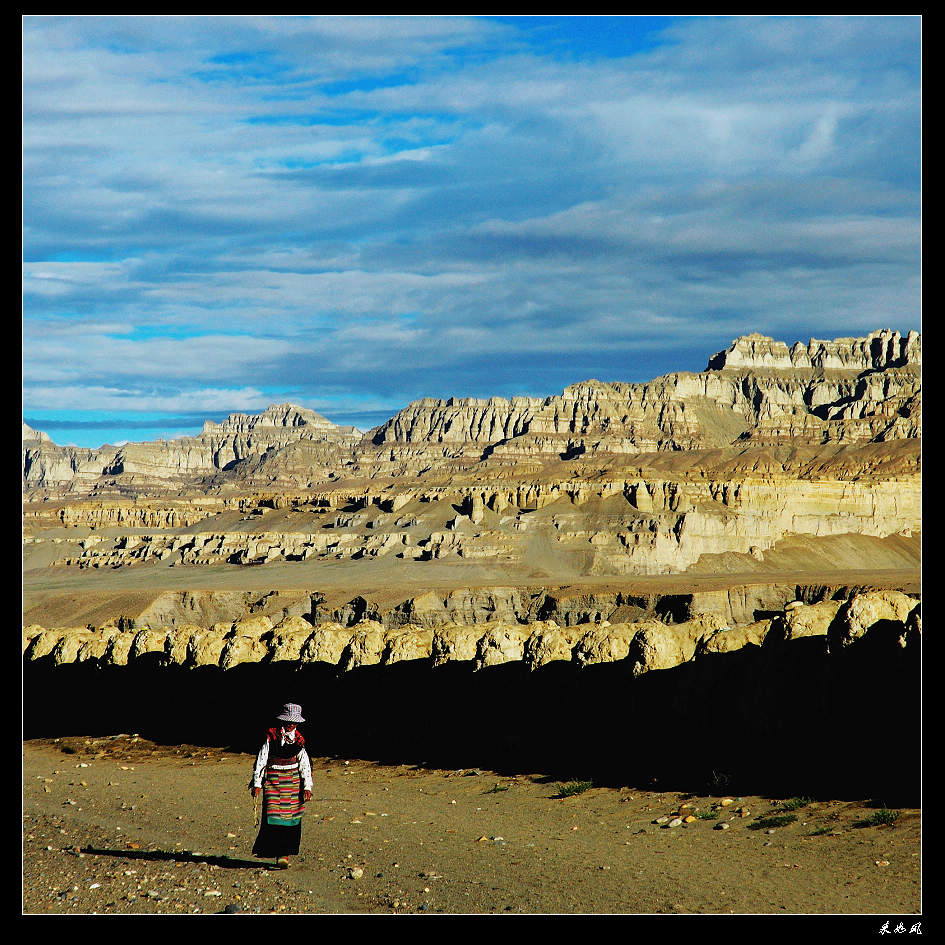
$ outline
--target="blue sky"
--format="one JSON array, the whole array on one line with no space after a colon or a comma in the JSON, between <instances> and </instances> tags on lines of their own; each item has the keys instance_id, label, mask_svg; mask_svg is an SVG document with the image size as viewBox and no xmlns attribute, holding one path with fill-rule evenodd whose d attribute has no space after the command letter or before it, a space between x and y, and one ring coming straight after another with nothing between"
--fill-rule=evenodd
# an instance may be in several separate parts
<instances>
[{"instance_id":1,"label":"blue sky","mask_svg":"<svg viewBox=\"0 0 945 945\"><path fill-rule=\"evenodd\" d=\"M551 395L580 380L644 381L672 370L703 370L710 355L751 330L792 341L921 328L921 17L156 17L27 17L22 20L23 136L23 418L59 443L88 446L199 433L203 421L290 401L366 431L417 397Z\"/></svg>"}]
</instances>

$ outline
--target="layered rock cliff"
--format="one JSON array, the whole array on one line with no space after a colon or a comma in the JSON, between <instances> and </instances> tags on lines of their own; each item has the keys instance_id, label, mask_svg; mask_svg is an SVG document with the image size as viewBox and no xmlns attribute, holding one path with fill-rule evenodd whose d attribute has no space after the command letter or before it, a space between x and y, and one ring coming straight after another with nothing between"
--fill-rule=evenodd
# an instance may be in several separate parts
<instances>
[{"instance_id":1,"label":"layered rock cliff","mask_svg":"<svg viewBox=\"0 0 945 945\"><path fill-rule=\"evenodd\" d=\"M921 533L921 337L880 330L864 337L789 345L757 334L745 336L710 358L705 372L669 374L644 384L584 381L548 398L428 399L414 402L367 435L333 424L313 411L285 404L256 415L234 414L220 424L207 422L199 437L89 450L63 449L24 425L23 458L25 556L62 568L111 570L129 567L219 567L292 563L454 560L595 577L682 573L713 555L738 570L755 571L791 535L822 539L850 534L879 539ZM97 530L78 539L68 533L75 528Z\"/></svg>"},{"instance_id":2,"label":"layered rock cliff","mask_svg":"<svg viewBox=\"0 0 945 945\"><path fill-rule=\"evenodd\" d=\"M499 474L508 467L534 472L557 458L723 449L740 442L763 443L805 442L810 444L880 442L921 437L921 336L882 330L862 337L788 344L755 334L739 338L726 350L712 356L704 373L673 373L642 384L587 380L546 398L424 399L411 403L385 423L362 437L353 427L338 427L313 411L287 404L271 407L259 415L234 414L221 423L206 422L200 436L87 450L60 447L24 425L23 483L26 494L64 495L157 492L190 487L199 489L254 488L265 485L313 487L351 476L412 478L421 474L452 473L476 462Z\"/></svg>"},{"instance_id":3,"label":"layered rock cliff","mask_svg":"<svg viewBox=\"0 0 945 945\"><path fill-rule=\"evenodd\" d=\"M858 372L921 365L921 337L918 332L910 331L905 337L889 329L870 332L865 338L839 338L832 341L810 340L806 346L799 341L788 347L785 343L754 332L736 339L729 348L711 357L708 366L709 370L740 369L827 369L850 370Z\"/></svg>"},{"instance_id":4,"label":"layered rock cliff","mask_svg":"<svg viewBox=\"0 0 945 945\"><path fill-rule=\"evenodd\" d=\"M300 700L311 723L305 734L317 755L465 770L472 767L562 779L593 779L595 786L647 787L656 791L706 791L783 797L875 797L892 806L921 804L921 617L918 602L902 593L855 593L806 601L789 599L775 612L746 624L729 625L709 613L670 623L650 616L565 626L550 621L385 627L368 617L347 625L271 611L206 625L203 612L201 623L145 626L118 620L105 626L24 630L23 678L26 691L45 695L31 700L23 737L114 734L116 725L162 743L212 744L252 753L259 721L288 698ZM877 745L895 745L897 764L876 764Z\"/></svg>"},{"instance_id":5,"label":"layered rock cliff","mask_svg":"<svg viewBox=\"0 0 945 945\"><path fill-rule=\"evenodd\" d=\"M739 439L776 442L801 437L812 443L849 442L920 437L921 336L913 332L904 338L896 332L877 331L861 339L811 340L806 347L798 343L792 347L756 333L736 340L730 348L711 357L706 371L699 374L674 373L645 384L607 383L592 380L570 386L562 394L539 401L530 398L423 400L414 402L370 434L372 443L381 446L400 444L448 444L501 457L551 453L570 457L591 452L637 453L722 448Z\"/></svg>"},{"instance_id":6,"label":"layered rock cliff","mask_svg":"<svg viewBox=\"0 0 945 945\"><path fill-rule=\"evenodd\" d=\"M337 466L340 452L351 447L361 439L355 427L339 427L313 411L288 404L272 406L259 415L233 414L221 423L206 422L199 436L143 443L128 443L120 447L105 446L97 450L83 450L73 447L58 447L45 436L27 436L28 427L24 424L23 457L23 483L26 491L43 490L51 494L79 494L115 490L129 493L162 491L199 486L218 473L234 471L241 463L260 462L268 455L290 449L306 449L305 470L327 471Z\"/></svg>"}]
</instances>

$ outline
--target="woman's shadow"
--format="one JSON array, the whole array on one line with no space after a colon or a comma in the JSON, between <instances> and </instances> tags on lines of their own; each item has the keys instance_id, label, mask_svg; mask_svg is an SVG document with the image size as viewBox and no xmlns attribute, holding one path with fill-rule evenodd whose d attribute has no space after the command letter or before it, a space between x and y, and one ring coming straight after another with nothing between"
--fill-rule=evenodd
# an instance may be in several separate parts
<instances>
[{"instance_id":1,"label":"woman's shadow","mask_svg":"<svg viewBox=\"0 0 945 945\"><path fill-rule=\"evenodd\" d=\"M81 849L82 854L110 856L133 860L162 861L186 863L204 863L228 869L241 869L250 868L277 869L274 865L258 860L241 859L224 855L211 855L186 851L175 852L158 850L151 851L99 848L88 845Z\"/></svg>"}]
</instances>

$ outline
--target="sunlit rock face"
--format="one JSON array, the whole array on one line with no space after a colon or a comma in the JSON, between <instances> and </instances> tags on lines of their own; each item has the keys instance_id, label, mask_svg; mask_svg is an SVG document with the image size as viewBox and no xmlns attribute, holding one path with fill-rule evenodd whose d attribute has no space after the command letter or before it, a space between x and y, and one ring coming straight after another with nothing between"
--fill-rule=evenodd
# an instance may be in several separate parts
<instances>
[{"instance_id":1,"label":"sunlit rock face","mask_svg":"<svg viewBox=\"0 0 945 945\"><path fill-rule=\"evenodd\" d=\"M451 662L466 662L475 672L514 661L534 670L557 661L583 668L604 663L623 662L630 678L748 647L765 647L773 651L801 638L820 637L825 659L868 644L874 657L921 647L921 611L918 599L897 591L850 593L846 599L813 602L790 601L768 619L739 624L712 610L696 613L678 624L650 617L621 624L600 620L563 628L553 621L522 623L495 618L473 626L450 623L432 629L412 625L391 627L370 619L346 627L334 622L312 624L300 617L289 617L274 626L269 617L249 617L205 628L200 626L119 628L115 626L50 628L32 625L23 631L23 651L26 662L46 660L57 666L94 659L102 665L129 665L156 658L159 665L189 668L216 666L224 672L244 663L276 663L299 666L314 662L328 663L344 673L363 667L417 661L432 669Z\"/></svg>"},{"instance_id":2,"label":"sunlit rock face","mask_svg":"<svg viewBox=\"0 0 945 945\"><path fill-rule=\"evenodd\" d=\"M259 415L233 414L221 423L206 422L199 436L91 450L57 446L46 435L23 424L23 489L75 496L118 486L134 489L174 488L231 482L249 486L334 485L356 473L410 477L434 463L451 470L457 458L491 459L500 469L517 461L529 472L531 459L552 456L580 457L595 453L622 454L724 448L739 440L774 441L800 437L814 444L918 438L921 434L921 335L879 330L862 337L789 344L756 333L740 337L727 349L711 356L703 373L672 373L645 383L582 381L546 398L514 397L423 399L410 403L381 426L363 435L353 427L339 427L315 412L292 404L273 405Z\"/></svg>"}]
</instances>

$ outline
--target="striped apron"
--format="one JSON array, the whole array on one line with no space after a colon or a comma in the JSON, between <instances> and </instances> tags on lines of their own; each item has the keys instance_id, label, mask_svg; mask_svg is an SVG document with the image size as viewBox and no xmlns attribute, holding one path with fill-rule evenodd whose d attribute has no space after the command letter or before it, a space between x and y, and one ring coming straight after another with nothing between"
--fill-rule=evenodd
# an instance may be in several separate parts
<instances>
[{"instance_id":1,"label":"striped apron","mask_svg":"<svg viewBox=\"0 0 945 945\"><path fill-rule=\"evenodd\" d=\"M298 760L288 763L270 763L267 767L263 785L264 803L264 816L268 825L290 827L300 825L305 806L302 796L302 788Z\"/></svg>"}]
</instances>

